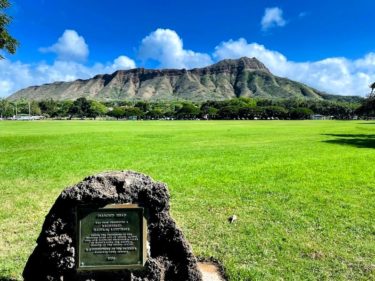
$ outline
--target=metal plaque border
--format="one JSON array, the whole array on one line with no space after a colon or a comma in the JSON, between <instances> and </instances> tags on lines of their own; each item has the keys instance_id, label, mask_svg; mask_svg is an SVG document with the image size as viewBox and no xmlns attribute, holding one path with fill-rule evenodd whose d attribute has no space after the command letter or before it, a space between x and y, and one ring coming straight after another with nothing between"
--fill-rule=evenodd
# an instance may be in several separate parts
<instances>
[{"instance_id":1,"label":"metal plaque border","mask_svg":"<svg viewBox=\"0 0 375 281\"><path fill-rule=\"evenodd\" d=\"M75 257L76 263L76 271L99 271L114 270L131 269L135 269L135 270L144 268L144 266L147 260L147 221L145 215L145 208L138 204L126 204L109 204L102 207L97 206L92 204L85 204L77 205L75 209L76 219L76 253ZM80 258L80 242L81 222L78 216L78 208L86 208L93 208L97 210L102 209L136 209L141 210L142 217L142 221L140 224L142 236L141 251L142 252L141 259L141 264L119 265L114 265L84 266L80 266L81 263Z\"/></svg>"}]
</instances>

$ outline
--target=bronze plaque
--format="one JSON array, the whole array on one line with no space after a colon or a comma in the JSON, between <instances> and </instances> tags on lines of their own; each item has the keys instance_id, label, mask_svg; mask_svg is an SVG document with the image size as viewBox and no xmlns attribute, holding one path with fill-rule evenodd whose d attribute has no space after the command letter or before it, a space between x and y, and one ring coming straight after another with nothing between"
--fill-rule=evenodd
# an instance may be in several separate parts
<instances>
[{"instance_id":1,"label":"bronze plaque","mask_svg":"<svg viewBox=\"0 0 375 281\"><path fill-rule=\"evenodd\" d=\"M83 206L77 207L78 244L77 265L77 270L96 270L115 269L136 268L144 266L146 259L147 224L144 215L144 209L137 205L121 204L108 205L102 208L96 208L92 206Z\"/></svg>"}]
</instances>

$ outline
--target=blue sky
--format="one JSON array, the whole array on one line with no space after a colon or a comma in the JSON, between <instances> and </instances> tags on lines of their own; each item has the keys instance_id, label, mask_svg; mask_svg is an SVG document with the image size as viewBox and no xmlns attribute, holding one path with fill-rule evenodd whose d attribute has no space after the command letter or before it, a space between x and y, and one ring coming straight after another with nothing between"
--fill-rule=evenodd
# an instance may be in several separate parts
<instances>
[{"instance_id":1,"label":"blue sky","mask_svg":"<svg viewBox=\"0 0 375 281\"><path fill-rule=\"evenodd\" d=\"M135 67L158 68L183 68L202 67L222 59L246 56L255 56L266 64L274 74L299 81L333 94L364 95L368 93L368 85L375 80L375 2L370 0L344 1L247 1L243 0L213 1L140 0L136 1L42 0L12 0L13 6L7 12L15 18L9 30L22 44L15 55L6 55L6 60L0 61L0 96L6 96L23 87L61 80L70 81L79 78L88 78L99 73L109 73L119 69L127 69Z\"/></svg>"}]
</instances>

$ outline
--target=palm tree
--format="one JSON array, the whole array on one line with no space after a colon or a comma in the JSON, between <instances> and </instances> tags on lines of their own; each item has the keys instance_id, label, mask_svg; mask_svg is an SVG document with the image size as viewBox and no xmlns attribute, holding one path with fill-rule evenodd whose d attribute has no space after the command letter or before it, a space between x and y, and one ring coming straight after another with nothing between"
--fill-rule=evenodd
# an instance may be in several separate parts
<instances>
[{"instance_id":1,"label":"palm tree","mask_svg":"<svg viewBox=\"0 0 375 281\"><path fill-rule=\"evenodd\" d=\"M375 82L373 83L369 86L371 89L371 96L373 94L375 87Z\"/></svg>"}]
</instances>

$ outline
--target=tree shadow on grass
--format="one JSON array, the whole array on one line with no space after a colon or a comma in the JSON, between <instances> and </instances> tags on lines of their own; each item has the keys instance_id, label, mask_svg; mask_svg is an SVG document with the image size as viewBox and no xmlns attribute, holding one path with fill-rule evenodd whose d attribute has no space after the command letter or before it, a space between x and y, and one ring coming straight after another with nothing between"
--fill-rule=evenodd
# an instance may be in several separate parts
<instances>
[{"instance_id":1,"label":"tree shadow on grass","mask_svg":"<svg viewBox=\"0 0 375 281\"><path fill-rule=\"evenodd\" d=\"M337 137L334 139L328 140L324 140L323 142L335 144L347 145L354 146L360 148L375 148L375 135L373 134L325 134L323 135L328 136Z\"/></svg>"},{"instance_id":2,"label":"tree shadow on grass","mask_svg":"<svg viewBox=\"0 0 375 281\"><path fill-rule=\"evenodd\" d=\"M375 122L362 122L360 123L357 124L368 125L375 125Z\"/></svg>"}]
</instances>

